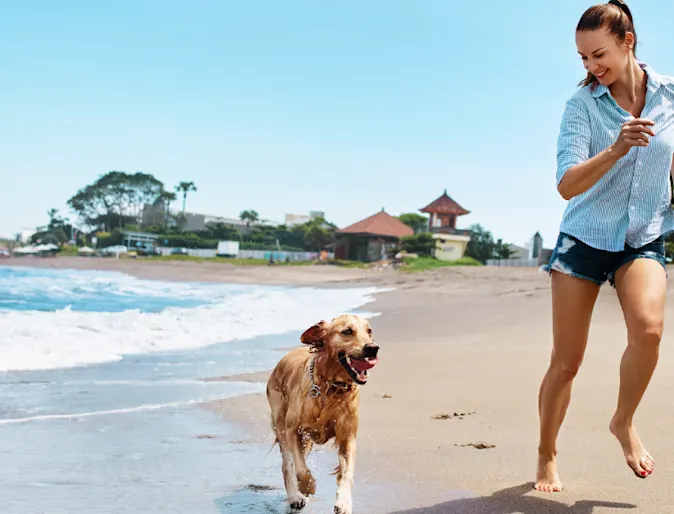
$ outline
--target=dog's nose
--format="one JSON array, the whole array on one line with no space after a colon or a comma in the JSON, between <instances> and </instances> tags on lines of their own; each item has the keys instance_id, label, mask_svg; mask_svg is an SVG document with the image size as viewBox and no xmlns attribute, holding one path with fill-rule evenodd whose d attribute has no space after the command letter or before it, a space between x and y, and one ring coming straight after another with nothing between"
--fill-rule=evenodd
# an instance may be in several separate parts
<instances>
[{"instance_id":1,"label":"dog's nose","mask_svg":"<svg viewBox=\"0 0 674 514\"><path fill-rule=\"evenodd\" d=\"M369 358L375 358L377 355L379 348L380 347L375 344L366 344L363 349L363 351L364 357Z\"/></svg>"}]
</instances>

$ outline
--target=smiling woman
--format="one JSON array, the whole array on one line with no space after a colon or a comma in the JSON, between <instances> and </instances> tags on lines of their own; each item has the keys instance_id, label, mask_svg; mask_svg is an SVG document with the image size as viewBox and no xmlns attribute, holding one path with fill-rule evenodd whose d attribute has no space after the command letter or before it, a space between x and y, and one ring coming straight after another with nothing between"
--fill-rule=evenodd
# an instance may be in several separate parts
<instances>
[{"instance_id":1,"label":"smiling woman","mask_svg":"<svg viewBox=\"0 0 674 514\"><path fill-rule=\"evenodd\" d=\"M539 398L540 434L536 489L548 492L561 491L562 485L556 470L557 437L570 401L572 383L583 359L595 302L600 288L607 281L615 287L626 322L628 340L621 364L618 404L609 427L620 443L627 463L637 477L646 478L654 471L654 460L642 443L633 425L633 418L657 363L662 332L666 291L664 240L674 229L670 180L674 145L674 79L659 75L652 67L636 59L637 38L631 10L621 0L612 0L607 4L595 5L584 13L577 25L576 46L588 75L578 91L568 100L561 124L558 142L557 190L569 202L563 216L557 243L549 262L543 269L552 275L553 317L553 348L549 367L541 384Z\"/></svg>"},{"instance_id":2,"label":"smiling woman","mask_svg":"<svg viewBox=\"0 0 674 514\"><path fill-rule=\"evenodd\" d=\"M584 14L577 26L577 42L580 54L588 71L587 76L581 85L586 86L604 82L610 83L611 79L610 70L619 73L624 66L624 59L621 60L621 53L616 51L620 43L625 44L636 56L637 37L631 12L629 8L625 3L617 1L592 7ZM608 43L603 45L604 41L597 41L597 29L603 29L614 36Z\"/></svg>"}]
</instances>

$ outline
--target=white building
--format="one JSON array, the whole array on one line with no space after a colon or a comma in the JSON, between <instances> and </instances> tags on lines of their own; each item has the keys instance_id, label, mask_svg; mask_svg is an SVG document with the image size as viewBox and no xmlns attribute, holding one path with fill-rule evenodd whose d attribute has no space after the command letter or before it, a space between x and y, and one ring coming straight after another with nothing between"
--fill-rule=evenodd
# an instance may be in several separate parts
<instances>
[{"instance_id":1,"label":"white building","mask_svg":"<svg viewBox=\"0 0 674 514\"><path fill-rule=\"evenodd\" d=\"M322 211L310 211L309 214L289 214L289 213L285 215L285 226L290 227L296 225L301 225L309 222L315 219L321 218L325 220L325 213Z\"/></svg>"},{"instance_id":2,"label":"white building","mask_svg":"<svg viewBox=\"0 0 674 514\"><path fill-rule=\"evenodd\" d=\"M207 225L221 223L232 227L242 232L246 230L248 226L252 227L261 226L277 226L278 224L273 222L267 221L248 222L237 218L231 218L195 213L185 212L185 222L182 229L187 232L202 230L206 229Z\"/></svg>"}]
</instances>

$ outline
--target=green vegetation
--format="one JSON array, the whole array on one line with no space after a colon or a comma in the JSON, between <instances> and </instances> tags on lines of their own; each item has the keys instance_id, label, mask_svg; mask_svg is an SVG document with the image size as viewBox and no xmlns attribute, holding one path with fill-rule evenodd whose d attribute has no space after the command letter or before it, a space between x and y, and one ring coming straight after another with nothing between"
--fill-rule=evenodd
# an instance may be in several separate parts
<instances>
[{"instance_id":1,"label":"green vegetation","mask_svg":"<svg viewBox=\"0 0 674 514\"><path fill-rule=\"evenodd\" d=\"M487 260L496 258L509 259L513 252L509 244L503 244L499 241L495 241L491 232L485 229L480 224L476 224L469 227L472 233L466 249L465 256L471 257L484 264Z\"/></svg>"},{"instance_id":2,"label":"green vegetation","mask_svg":"<svg viewBox=\"0 0 674 514\"><path fill-rule=\"evenodd\" d=\"M33 236L31 243L51 243L62 245L73 239L78 244L92 245L92 238L96 235L98 248L124 244L123 231L155 233L159 245L197 249L215 249L219 241L238 241L242 250L273 251L280 246L282 251L321 251L334 240L334 234L337 227L323 219L315 219L302 225L273 227L264 223L257 211L251 209L242 211L239 217L247 226L243 229L222 223L208 224L203 230L191 231L184 230L186 219L185 207L188 195L198 189L192 181L182 181L170 191L163 183L151 174L139 172L110 171L76 192L66 203L86 230L80 231L73 227L68 219L60 217L56 208L49 211L49 224ZM171 213L171 203L181 198L181 212Z\"/></svg>"},{"instance_id":3,"label":"green vegetation","mask_svg":"<svg viewBox=\"0 0 674 514\"><path fill-rule=\"evenodd\" d=\"M407 225L415 231L420 230L428 226L428 217L417 213L404 213L396 217L398 220Z\"/></svg>"},{"instance_id":4,"label":"green vegetation","mask_svg":"<svg viewBox=\"0 0 674 514\"><path fill-rule=\"evenodd\" d=\"M476 224L469 227L471 234L471 238L467 245L464 257L473 259L484 265L487 260L496 258L507 259L513 254L512 250L508 244L503 244L499 241L495 241L491 232L485 229L480 224ZM421 233L415 235L402 238L401 243L401 248L404 252L415 254L421 257L432 257L436 243L433 237L430 233Z\"/></svg>"},{"instance_id":5,"label":"green vegetation","mask_svg":"<svg viewBox=\"0 0 674 514\"><path fill-rule=\"evenodd\" d=\"M76 216L83 230L74 227L70 220L59 215L56 209L48 211L49 223L32 237L32 243L52 243L61 247L61 254L77 255L77 246L88 245L100 248L125 244L124 232L141 232L157 235L157 245L195 249L215 249L220 241L238 241L241 250L308 252L319 252L335 241L336 226L321 217L303 224L291 226L271 226L253 209L245 209L238 215L243 224L236 226L220 222L207 224L202 230L186 231L186 204L188 196L197 190L196 183L184 180L172 188L168 188L152 174L140 172L109 171L79 190L66 203ZM490 258L508 258L512 252L509 247L494 239L491 233L478 224L470 227L472 237L466 248L465 258L454 262L439 261L433 258L436 241L431 234L425 231L429 221L426 216L413 212L400 214L398 219L412 228L416 235L402 238L399 245L391 251L390 257L401 251L418 255L418 260L408 262L404 268L408 271L419 271L447 266L483 264ZM249 259L209 259L174 255L162 257L153 257L152 260L187 260L197 262L205 261L247 265L268 265L267 260ZM329 264L350 267L367 267L365 263L332 260ZM181 200L181 211L171 213L171 203ZM302 262L276 262L277 265L306 265L312 263Z\"/></svg>"},{"instance_id":6,"label":"green vegetation","mask_svg":"<svg viewBox=\"0 0 674 514\"><path fill-rule=\"evenodd\" d=\"M439 268L459 266L482 266L482 263L470 257L464 257L460 259L452 261L444 261L429 257L420 257L416 258L405 258L404 261L405 265L399 269L402 271L413 273L433 270Z\"/></svg>"},{"instance_id":7,"label":"green vegetation","mask_svg":"<svg viewBox=\"0 0 674 514\"><path fill-rule=\"evenodd\" d=\"M202 263L202 262L226 264L238 265L261 266L265 266L269 265L269 261L265 259L256 259L250 258L246 259L217 257L211 258L198 257L183 255L169 255L167 256L157 256L148 258L138 259L150 262L161 261L181 261ZM367 268L368 264L363 262L338 260L332 259L324 263L317 261L292 261L288 262L282 261L275 261L274 266L297 266L320 265L333 265L348 268Z\"/></svg>"},{"instance_id":8,"label":"green vegetation","mask_svg":"<svg viewBox=\"0 0 674 514\"><path fill-rule=\"evenodd\" d=\"M155 262L156 261L179 261L196 262L200 263L204 262L208 262L237 265L255 265L259 266L264 265L268 265L270 261L263 259L251 259L232 258L218 257L210 258L181 255L168 255L166 256L156 256L145 259L144 260ZM314 261L293 261L289 262L281 261L276 261L273 265L284 266L304 266L312 264Z\"/></svg>"},{"instance_id":9,"label":"green vegetation","mask_svg":"<svg viewBox=\"0 0 674 514\"><path fill-rule=\"evenodd\" d=\"M401 241L401 247L404 252L415 254L421 256L431 256L436 245L436 242L431 233L422 233L417 235L403 237Z\"/></svg>"}]
</instances>

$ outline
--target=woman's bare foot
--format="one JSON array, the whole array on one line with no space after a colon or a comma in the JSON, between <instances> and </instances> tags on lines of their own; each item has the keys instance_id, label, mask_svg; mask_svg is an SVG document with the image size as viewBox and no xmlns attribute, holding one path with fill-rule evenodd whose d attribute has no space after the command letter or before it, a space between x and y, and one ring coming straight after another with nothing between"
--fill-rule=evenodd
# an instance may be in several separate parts
<instances>
[{"instance_id":1,"label":"woman's bare foot","mask_svg":"<svg viewBox=\"0 0 674 514\"><path fill-rule=\"evenodd\" d=\"M562 484L557 473L556 458L554 457L539 455L536 482L533 489L544 492L558 492L562 491Z\"/></svg>"},{"instance_id":2,"label":"woman's bare foot","mask_svg":"<svg viewBox=\"0 0 674 514\"><path fill-rule=\"evenodd\" d=\"M627 463L634 472L639 478L646 478L653 472L655 463L652 457L643 445L635 430L631 424L621 423L614 418L610 424L610 430L621 444Z\"/></svg>"}]
</instances>

